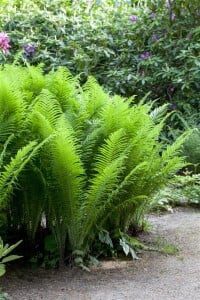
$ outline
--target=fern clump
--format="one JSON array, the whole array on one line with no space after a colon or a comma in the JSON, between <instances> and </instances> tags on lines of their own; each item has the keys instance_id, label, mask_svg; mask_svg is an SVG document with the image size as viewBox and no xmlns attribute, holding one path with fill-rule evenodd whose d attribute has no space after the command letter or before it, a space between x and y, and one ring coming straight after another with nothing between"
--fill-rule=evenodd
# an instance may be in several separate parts
<instances>
[{"instance_id":1,"label":"fern clump","mask_svg":"<svg viewBox=\"0 0 200 300\"><path fill-rule=\"evenodd\" d=\"M64 261L66 253L73 255L78 253L84 256L92 251L101 231L110 233L111 237L118 232L126 232L130 225L137 226L142 222L144 213L148 212L151 202L151 198L160 188L171 180L176 172L185 165L183 158L178 155L182 144L186 138L187 134L182 135L175 143L165 148L159 140L159 135L164 124L163 119L159 120L159 112L150 113L151 106L146 104L133 105L131 99L124 99L118 96L111 96L103 91L94 78L89 78L85 85L81 87L76 78L72 77L68 70L61 68L44 76L39 68L8 66L0 72L3 83L0 87L0 107L2 112L0 126L0 140L1 156L4 162L1 166L0 181L1 205L8 204L11 224L25 227L30 241L31 246L41 222L45 219L46 226L54 236L58 246L61 261ZM8 189L7 182L13 187ZM18 162L20 156L23 163ZM164 108L159 111L163 113Z\"/></svg>"}]
</instances>

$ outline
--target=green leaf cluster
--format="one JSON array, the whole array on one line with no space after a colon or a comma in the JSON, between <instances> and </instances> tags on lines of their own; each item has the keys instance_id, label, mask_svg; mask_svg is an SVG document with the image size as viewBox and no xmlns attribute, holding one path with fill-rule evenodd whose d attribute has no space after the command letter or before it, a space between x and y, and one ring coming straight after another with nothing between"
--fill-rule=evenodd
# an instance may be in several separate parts
<instances>
[{"instance_id":1,"label":"green leaf cluster","mask_svg":"<svg viewBox=\"0 0 200 300\"><path fill-rule=\"evenodd\" d=\"M5 264L11 261L21 258L23 256L13 255L8 255L23 241L20 241L11 246L10 246L7 244L4 245L3 242L4 241L0 238L0 271L0 277L4 275L6 271Z\"/></svg>"}]
</instances>

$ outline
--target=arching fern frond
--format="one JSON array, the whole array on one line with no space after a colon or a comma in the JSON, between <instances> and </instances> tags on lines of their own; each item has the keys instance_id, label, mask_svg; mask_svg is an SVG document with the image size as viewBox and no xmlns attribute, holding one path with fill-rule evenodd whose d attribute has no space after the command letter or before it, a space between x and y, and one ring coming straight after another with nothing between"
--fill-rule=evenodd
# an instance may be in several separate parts
<instances>
[{"instance_id":1,"label":"arching fern frond","mask_svg":"<svg viewBox=\"0 0 200 300\"><path fill-rule=\"evenodd\" d=\"M13 89L9 86L9 81L6 81L0 73L0 109L1 113L0 118L0 125L1 131L0 133L1 139L5 138L5 141L9 135L15 132L19 132L23 127L23 122L26 116L26 104L24 100L23 99L23 93L20 93L20 91Z\"/></svg>"},{"instance_id":2,"label":"arching fern frond","mask_svg":"<svg viewBox=\"0 0 200 300\"><path fill-rule=\"evenodd\" d=\"M13 140L14 136L14 134L13 134L9 136L5 143L4 142L3 148L0 155L0 168L1 170L4 160L4 156L5 158L6 154L7 147L12 140Z\"/></svg>"},{"instance_id":3,"label":"arching fern frond","mask_svg":"<svg viewBox=\"0 0 200 300\"><path fill-rule=\"evenodd\" d=\"M86 111L87 109L89 119L93 119L98 117L101 111L102 107L104 107L106 103L110 101L110 98L108 94L104 92L103 88L99 86L95 78L91 77L90 76L85 84L84 83L83 90L83 96L82 94L86 107Z\"/></svg>"},{"instance_id":4,"label":"arching fern frond","mask_svg":"<svg viewBox=\"0 0 200 300\"><path fill-rule=\"evenodd\" d=\"M151 111L149 115L150 115L151 119L156 123L157 123L163 120L163 119L166 115L169 105L170 104L162 104L164 105L155 108Z\"/></svg>"},{"instance_id":5,"label":"arching fern frond","mask_svg":"<svg viewBox=\"0 0 200 300\"><path fill-rule=\"evenodd\" d=\"M128 143L125 135L123 129L120 129L109 136L104 145L100 148L99 153L96 157L93 169L95 173L89 182L89 186L87 192L87 200L82 209L81 212L83 218L88 217L85 221L83 233L84 237L86 237L90 231L94 224L97 219L98 214L98 210L103 206L105 201L107 201L112 191L116 189L125 168L125 162L127 158L127 149Z\"/></svg>"},{"instance_id":6,"label":"arching fern frond","mask_svg":"<svg viewBox=\"0 0 200 300\"><path fill-rule=\"evenodd\" d=\"M11 158L11 159L10 163L5 166L3 171L1 171L0 176L0 206L4 206L13 189L17 182L18 177L20 173L28 162L36 153L36 147L37 143L35 142L30 142L30 143L21 149L19 149L15 157Z\"/></svg>"},{"instance_id":7,"label":"arching fern frond","mask_svg":"<svg viewBox=\"0 0 200 300\"><path fill-rule=\"evenodd\" d=\"M167 161L171 159L173 157L179 154L181 149L181 147L186 139L188 138L192 131L192 130L186 132L179 137L177 139L172 145L168 145L166 149L162 153L162 157L163 161Z\"/></svg>"},{"instance_id":8,"label":"arching fern frond","mask_svg":"<svg viewBox=\"0 0 200 300\"><path fill-rule=\"evenodd\" d=\"M5 205L16 184L17 184L18 177L25 167L29 161L35 157L40 149L53 138L53 136L49 136L49 137L45 139L40 143L35 142L37 141L32 141L22 148L18 150L15 156L11 157L10 162L6 165L5 165L3 169L0 173L0 206Z\"/></svg>"},{"instance_id":9,"label":"arching fern frond","mask_svg":"<svg viewBox=\"0 0 200 300\"><path fill-rule=\"evenodd\" d=\"M76 95L78 92L78 87L79 87L77 82L71 74L69 70L65 68L61 67L55 72L50 73L45 77L46 83L46 87L56 98L59 102L62 108L63 113L64 112L70 109L75 108L78 104Z\"/></svg>"},{"instance_id":10,"label":"arching fern frond","mask_svg":"<svg viewBox=\"0 0 200 300\"><path fill-rule=\"evenodd\" d=\"M37 102L34 108L34 110L35 110L45 117L46 121L47 119L50 125L51 123L51 126L55 126L56 123L58 118L61 116L62 112L61 107L59 103L55 97L49 90L45 89L43 89L37 98Z\"/></svg>"}]
</instances>

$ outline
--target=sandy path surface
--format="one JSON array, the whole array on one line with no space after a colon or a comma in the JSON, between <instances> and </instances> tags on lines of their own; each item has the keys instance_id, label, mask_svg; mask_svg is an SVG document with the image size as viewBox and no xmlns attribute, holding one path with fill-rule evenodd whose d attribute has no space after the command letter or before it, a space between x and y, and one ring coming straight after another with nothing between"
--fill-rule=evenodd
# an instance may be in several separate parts
<instances>
[{"instance_id":1,"label":"sandy path surface","mask_svg":"<svg viewBox=\"0 0 200 300\"><path fill-rule=\"evenodd\" d=\"M53 270L49 271L39 270L26 273L20 270L8 272L6 276L0 280L0 284L9 295L11 300L37 300L41 299L52 300L136 300L169 300L173 299L180 300L200 300L200 211L187 208L177 210L173 213L159 216L150 216L149 220L153 226L151 232L145 235L145 239L152 241L158 237L163 238L169 243L175 244L180 250L179 255L168 255L155 252L144 252L140 254L141 259L136 261L117 261L103 262L101 267L92 269L90 274L77 269L60 271Z\"/></svg>"}]
</instances>

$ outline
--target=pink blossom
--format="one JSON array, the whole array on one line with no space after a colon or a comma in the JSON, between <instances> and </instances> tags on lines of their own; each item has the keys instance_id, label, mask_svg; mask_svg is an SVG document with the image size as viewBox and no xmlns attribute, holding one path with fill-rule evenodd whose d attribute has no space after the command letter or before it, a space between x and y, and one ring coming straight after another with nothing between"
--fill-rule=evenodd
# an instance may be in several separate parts
<instances>
[{"instance_id":1,"label":"pink blossom","mask_svg":"<svg viewBox=\"0 0 200 300\"><path fill-rule=\"evenodd\" d=\"M174 13L171 14L171 18L172 22L176 17L176 14Z\"/></svg>"},{"instance_id":2,"label":"pink blossom","mask_svg":"<svg viewBox=\"0 0 200 300\"><path fill-rule=\"evenodd\" d=\"M150 57L150 53L151 52L147 51L146 52L141 54L140 57L140 58L145 59L149 59Z\"/></svg>"},{"instance_id":3,"label":"pink blossom","mask_svg":"<svg viewBox=\"0 0 200 300\"><path fill-rule=\"evenodd\" d=\"M4 54L5 52L5 54L9 52L9 48L11 47L9 44L9 39L8 35L4 32L0 32L0 49L1 49Z\"/></svg>"},{"instance_id":4,"label":"pink blossom","mask_svg":"<svg viewBox=\"0 0 200 300\"><path fill-rule=\"evenodd\" d=\"M130 18L131 22L136 22L137 19L135 15L132 15Z\"/></svg>"},{"instance_id":5,"label":"pink blossom","mask_svg":"<svg viewBox=\"0 0 200 300\"><path fill-rule=\"evenodd\" d=\"M157 34L153 34L152 39L154 39L152 40L156 42L157 40L158 42L158 35Z\"/></svg>"},{"instance_id":6,"label":"pink blossom","mask_svg":"<svg viewBox=\"0 0 200 300\"><path fill-rule=\"evenodd\" d=\"M154 12L152 12L150 16L152 19L156 18L156 13Z\"/></svg>"}]
</instances>

